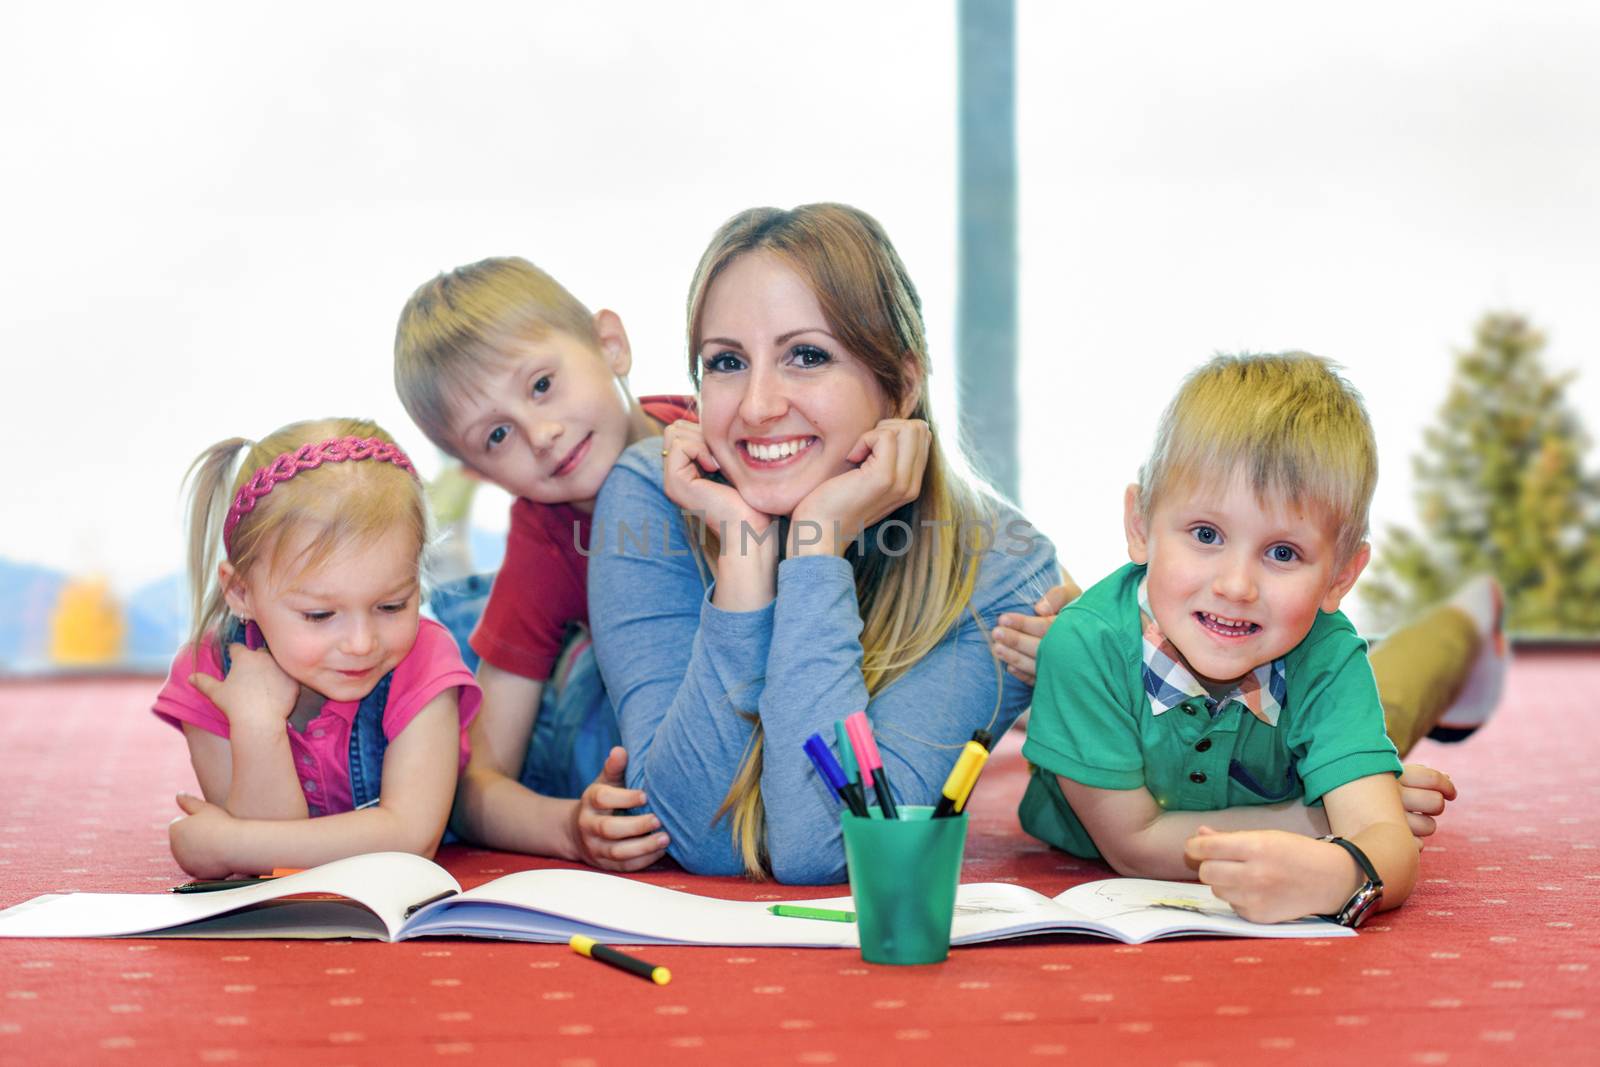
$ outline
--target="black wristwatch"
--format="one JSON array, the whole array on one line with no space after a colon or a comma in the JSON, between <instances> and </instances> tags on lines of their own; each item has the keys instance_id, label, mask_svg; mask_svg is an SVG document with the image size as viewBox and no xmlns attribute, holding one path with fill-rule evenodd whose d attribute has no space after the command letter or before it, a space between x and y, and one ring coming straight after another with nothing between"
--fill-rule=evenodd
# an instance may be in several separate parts
<instances>
[{"instance_id":1,"label":"black wristwatch","mask_svg":"<svg viewBox=\"0 0 1600 1067\"><path fill-rule=\"evenodd\" d=\"M1371 862L1362 850L1350 841L1336 835L1328 835L1319 839L1338 845L1350 854L1365 877L1365 881L1354 893L1337 913L1321 916L1326 919L1352 928L1359 927L1378 906L1383 896L1383 884Z\"/></svg>"}]
</instances>

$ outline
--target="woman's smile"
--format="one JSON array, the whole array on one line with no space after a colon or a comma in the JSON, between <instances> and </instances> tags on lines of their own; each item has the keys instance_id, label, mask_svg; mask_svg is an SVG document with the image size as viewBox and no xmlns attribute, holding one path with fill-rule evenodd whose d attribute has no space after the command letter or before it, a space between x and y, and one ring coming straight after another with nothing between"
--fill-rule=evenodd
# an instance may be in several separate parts
<instances>
[{"instance_id":1,"label":"woman's smile","mask_svg":"<svg viewBox=\"0 0 1600 1067\"><path fill-rule=\"evenodd\" d=\"M748 438L738 441L737 447L741 460L754 470L769 470L794 465L811 454L812 446L820 441L814 434L794 437L774 438Z\"/></svg>"}]
</instances>

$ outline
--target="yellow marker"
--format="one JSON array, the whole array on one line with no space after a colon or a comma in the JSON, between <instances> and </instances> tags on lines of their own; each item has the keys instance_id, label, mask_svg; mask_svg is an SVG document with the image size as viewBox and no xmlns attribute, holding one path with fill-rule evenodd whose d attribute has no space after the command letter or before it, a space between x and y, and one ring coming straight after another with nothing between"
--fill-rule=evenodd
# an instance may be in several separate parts
<instances>
[{"instance_id":1,"label":"yellow marker","mask_svg":"<svg viewBox=\"0 0 1600 1067\"><path fill-rule=\"evenodd\" d=\"M970 741L964 745L960 756L941 790L941 797L936 806L932 818L945 818L960 811L979 771L988 757L988 752L980 743Z\"/></svg>"},{"instance_id":2,"label":"yellow marker","mask_svg":"<svg viewBox=\"0 0 1600 1067\"><path fill-rule=\"evenodd\" d=\"M671 974L668 968L651 964L583 935L574 935L568 944L578 953L664 986L670 982Z\"/></svg>"},{"instance_id":3,"label":"yellow marker","mask_svg":"<svg viewBox=\"0 0 1600 1067\"><path fill-rule=\"evenodd\" d=\"M986 763L989 754L987 749L973 742L968 742L968 748L979 748L979 755L972 763L965 779L962 783L956 798L955 808L957 812L962 812Z\"/></svg>"}]
</instances>

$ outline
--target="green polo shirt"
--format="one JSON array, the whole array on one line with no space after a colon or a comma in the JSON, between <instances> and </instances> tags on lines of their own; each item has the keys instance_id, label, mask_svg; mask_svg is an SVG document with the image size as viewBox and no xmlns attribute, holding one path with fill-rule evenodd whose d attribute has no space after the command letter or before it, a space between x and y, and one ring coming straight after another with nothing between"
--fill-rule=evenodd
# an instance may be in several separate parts
<instances>
[{"instance_id":1,"label":"green polo shirt","mask_svg":"<svg viewBox=\"0 0 1600 1067\"><path fill-rule=\"evenodd\" d=\"M1129 564L1092 587L1063 611L1041 642L1038 658L1038 676L1023 754L1034 767L1018 813L1026 832L1075 855L1096 859L1100 853L1067 802L1054 777L1059 775L1092 787L1123 790L1145 787L1164 809L1198 811L1277 802L1296 795L1310 806L1335 787L1368 775L1401 772L1399 757L1385 732L1383 713L1364 643L1343 613L1320 613L1305 639L1284 657L1286 696L1275 725L1265 724L1235 699L1209 716L1203 698L1193 698L1155 715L1144 682L1144 647L1137 592L1146 568Z\"/></svg>"}]
</instances>

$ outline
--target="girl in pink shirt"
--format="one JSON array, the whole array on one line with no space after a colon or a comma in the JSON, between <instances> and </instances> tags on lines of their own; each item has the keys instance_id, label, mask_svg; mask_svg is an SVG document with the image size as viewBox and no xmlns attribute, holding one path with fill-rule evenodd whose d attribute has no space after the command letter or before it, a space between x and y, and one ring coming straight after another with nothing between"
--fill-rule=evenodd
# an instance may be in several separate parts
<instances>
[{"instance_id":1,"label":"girl in pink shirt","mask_svg":"<svg viewBox=\"0 0 1600 1067\"><path fill-rule=\"evenodd\" d=\"M189 576L196 601L192 640L180 650L152 711L183 731L204 799L179 793L180 816L169 831L173 855L184 869L201 878L309 866L360 853L398 849L431 857L443 835L458 772L467 760L467 728L481 701L479 690L444 627L419 617L419 568L427 531L426 499L410 461L385 432L371 422L338 419L295 423L256 443L231 438L204 451L191 469Z\"/></svg>"}]
</instances>

